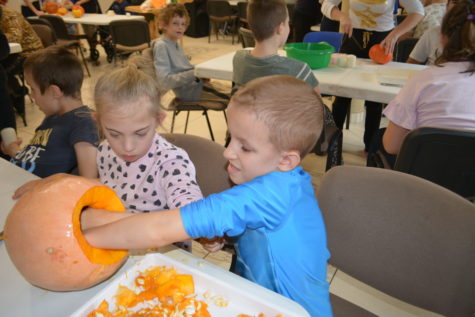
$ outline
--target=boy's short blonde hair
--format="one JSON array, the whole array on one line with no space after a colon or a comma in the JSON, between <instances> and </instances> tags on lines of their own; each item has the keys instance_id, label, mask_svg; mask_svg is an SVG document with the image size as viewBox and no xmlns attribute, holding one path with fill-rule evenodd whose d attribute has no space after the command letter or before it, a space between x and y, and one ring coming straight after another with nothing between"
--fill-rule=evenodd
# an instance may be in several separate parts
<instances>
[{"instance_id":1,"label":"boy's short blonde hair","mask_svg":"<svg viewBox=\"0 0 475 317\"><path fill-rule=\"evenodd\" d=\"M263 122L269 129L270 142L280 151L286 151L295 150L299 152L302 158L312 150L320 136L323 126L323 102L311 86L301 80L289 75L274 75L255 79L240 87L233 96L230 102L232 106L248 110L255 114L257 120Z\"/></svg>"},{"instance_id":2,"label":"boy's short blonde hair","mask_svg":"<svg viewBox=\"0 0 475 317\"><path fill-rule=\"evenodd\" d=\"M125 67L117 69L102 75L96 84L94 94L97 116L100 117L104 112L111 111L117 111L117 103L123 105L121 110L132 111L136 109L126 109L128 102L135 102L140 98L145 97L150 100L149 106L152 114L159 116L162 111L161 102L161 97L156 80L149 75L139 69L134 64L130 64Z\"/></svg>"},{"instance_id":3,"label":"boy's short blonde hair","mask_svg":"<svg viewBox=\"0 0 475 317\"><path fill-rule=\"evenodd\" d=\"M276 28L279 24L285 22L288 16L287 6L284 0L252 0L248 2L247 13L247 19L256 41L263 41L273 36Z\"/></svg>"},{"instance_id":4,"label":"boy's short blonde hair","mask_svg":"<svg viewBox=\"0 0 475 317\"><path fill-rule=\"evenodd\" d=\"M168 25L172 19L176 16L180 17L185 19L185 22L187 26L188 26L190 22L190 18L188 12L183 4L171 3L160 9L158 16L158 20L159 26L162 29L164 25Z\"/></svg>"}]
</instances>

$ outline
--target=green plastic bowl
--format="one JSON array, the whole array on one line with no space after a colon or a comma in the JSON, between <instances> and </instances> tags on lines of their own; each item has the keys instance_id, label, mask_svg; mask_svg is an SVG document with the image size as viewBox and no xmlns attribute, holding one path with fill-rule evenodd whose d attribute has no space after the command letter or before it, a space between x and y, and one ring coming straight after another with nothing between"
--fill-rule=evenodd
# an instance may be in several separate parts
<instances>
[{"instance_id":1,"label":"green plastic bowl","mask_svg":"<svg viewBox=\"0 0 475 317\"><path fill-rule=\"evenodd\" d=\"M331 54L335 52L334 47L329 44L325 42L321 42L317 43L289 43L284 46L284 50L287 52L287 57L299 60L307 63L311 69L318 69L327 67L329 65L331 58Z\"/></svg>"}]
</instances>

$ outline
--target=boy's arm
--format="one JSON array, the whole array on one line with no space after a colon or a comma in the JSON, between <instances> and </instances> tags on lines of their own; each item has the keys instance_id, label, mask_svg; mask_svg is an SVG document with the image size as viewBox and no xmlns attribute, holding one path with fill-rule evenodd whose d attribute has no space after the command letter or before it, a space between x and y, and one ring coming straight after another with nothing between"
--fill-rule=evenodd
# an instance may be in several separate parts
<instances>
[{"instance_id":1,"label":"boy's arm","mask_svg":"<svg viewBox=\"0 0 475 317\"><path fill-rule=\"evenodd\" d=\"M149 213L137 214L130 215L114 222L84 230L84 235L90 244L97 248L116 249L135 249L158 248L176 242L190 239L184 228L179 208L172 210Z\"/></svg>"},{"instance_id":2,"label":"boy's arm","mask_svg":"<svg viewBox=\"0 0 475 317\"><path fill-rule=\"evenodd\" d=\"M79 175L84 177L91 178L97 178L98 176L97 163L96 165L97 148L91 144L87 142L78 142L74 144L74 148L76 155L78 166Z\"/></svg>"}]
</instances>

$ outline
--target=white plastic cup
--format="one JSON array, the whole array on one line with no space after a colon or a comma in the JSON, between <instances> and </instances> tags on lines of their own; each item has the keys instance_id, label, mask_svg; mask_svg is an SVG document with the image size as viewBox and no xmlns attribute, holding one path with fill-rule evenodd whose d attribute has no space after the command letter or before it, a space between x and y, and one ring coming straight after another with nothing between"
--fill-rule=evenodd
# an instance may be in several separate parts
<instances>
[{"instance_id":1,"label":"white plastic cup","mask_svg":"<svg viewBox=\"0 0 475 317\"><path fill-rule=\"evenodd\" d=\"M7 146L17 140L17 137L15 129L14 129L10 127L2 129L0 133L1 133L2 140L5 146Z\"/></svg>"}]
</instances>

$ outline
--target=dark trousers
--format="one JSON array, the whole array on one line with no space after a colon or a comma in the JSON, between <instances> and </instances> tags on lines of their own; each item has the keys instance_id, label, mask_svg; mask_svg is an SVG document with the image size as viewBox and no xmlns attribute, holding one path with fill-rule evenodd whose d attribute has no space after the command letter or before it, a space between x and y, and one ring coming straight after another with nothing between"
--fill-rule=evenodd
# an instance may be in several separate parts
<instances>
[{"instance_id":1,"label":"dark trousers","mask_svg":"<svg viewBox=\"0 0 475 317\"><path fill-rule=\"evenodd\" d=\"M25 18L33 16L34 18L36 15L28 6L24 5L23 5L21 7L21 12L22 14ZM32 1L32 5L38 10L41 10L40 7L39 1Z\"/></svg>"},{"instance_id":2,"label":"dark trousers","mask_svg":"<svg viewBox=\"0 0 475 317\"><path fill-rule=\"evenodd\" d=\"M368 58L368 52L372 45L380 43L385 38L389 32L372 32L354 28L352 38L345 37L340 50L340 53L353 54L360 58ZM364 137L365 151L369 150L370 143L374 134L379 128L382 112L383 104L375 102L365 101L365 108L366 112ZM336 97L332 109L332 113L336 124L338 128L342 129L348 111L351 104L351 99L343 97Z\"/></svg>"},{"instance_id":3,"label":"dark trousers","mask_svg":"<svg viewBox=\"0 0 475 317\"><path fill-rule=\"evenodd\" d=\"M337 21L332 20L324 16L323 15L320 26L320 31L326 31L339 32L339 22Z\"/></svg>"},{"instance_id":4,"label":"dark trousers","mask_svg":"<svg viewBox=\"0 0 475 317\"><path fill-rule=\"evenodd\" d=\"M311 31L311 27L320 23L322 16L321 14L312 14L310 15L304 14L296 10L294 10L292 19L293 23L293 42L302 42L305 35L306 34Z\"/></svg>"}]
</instances>

